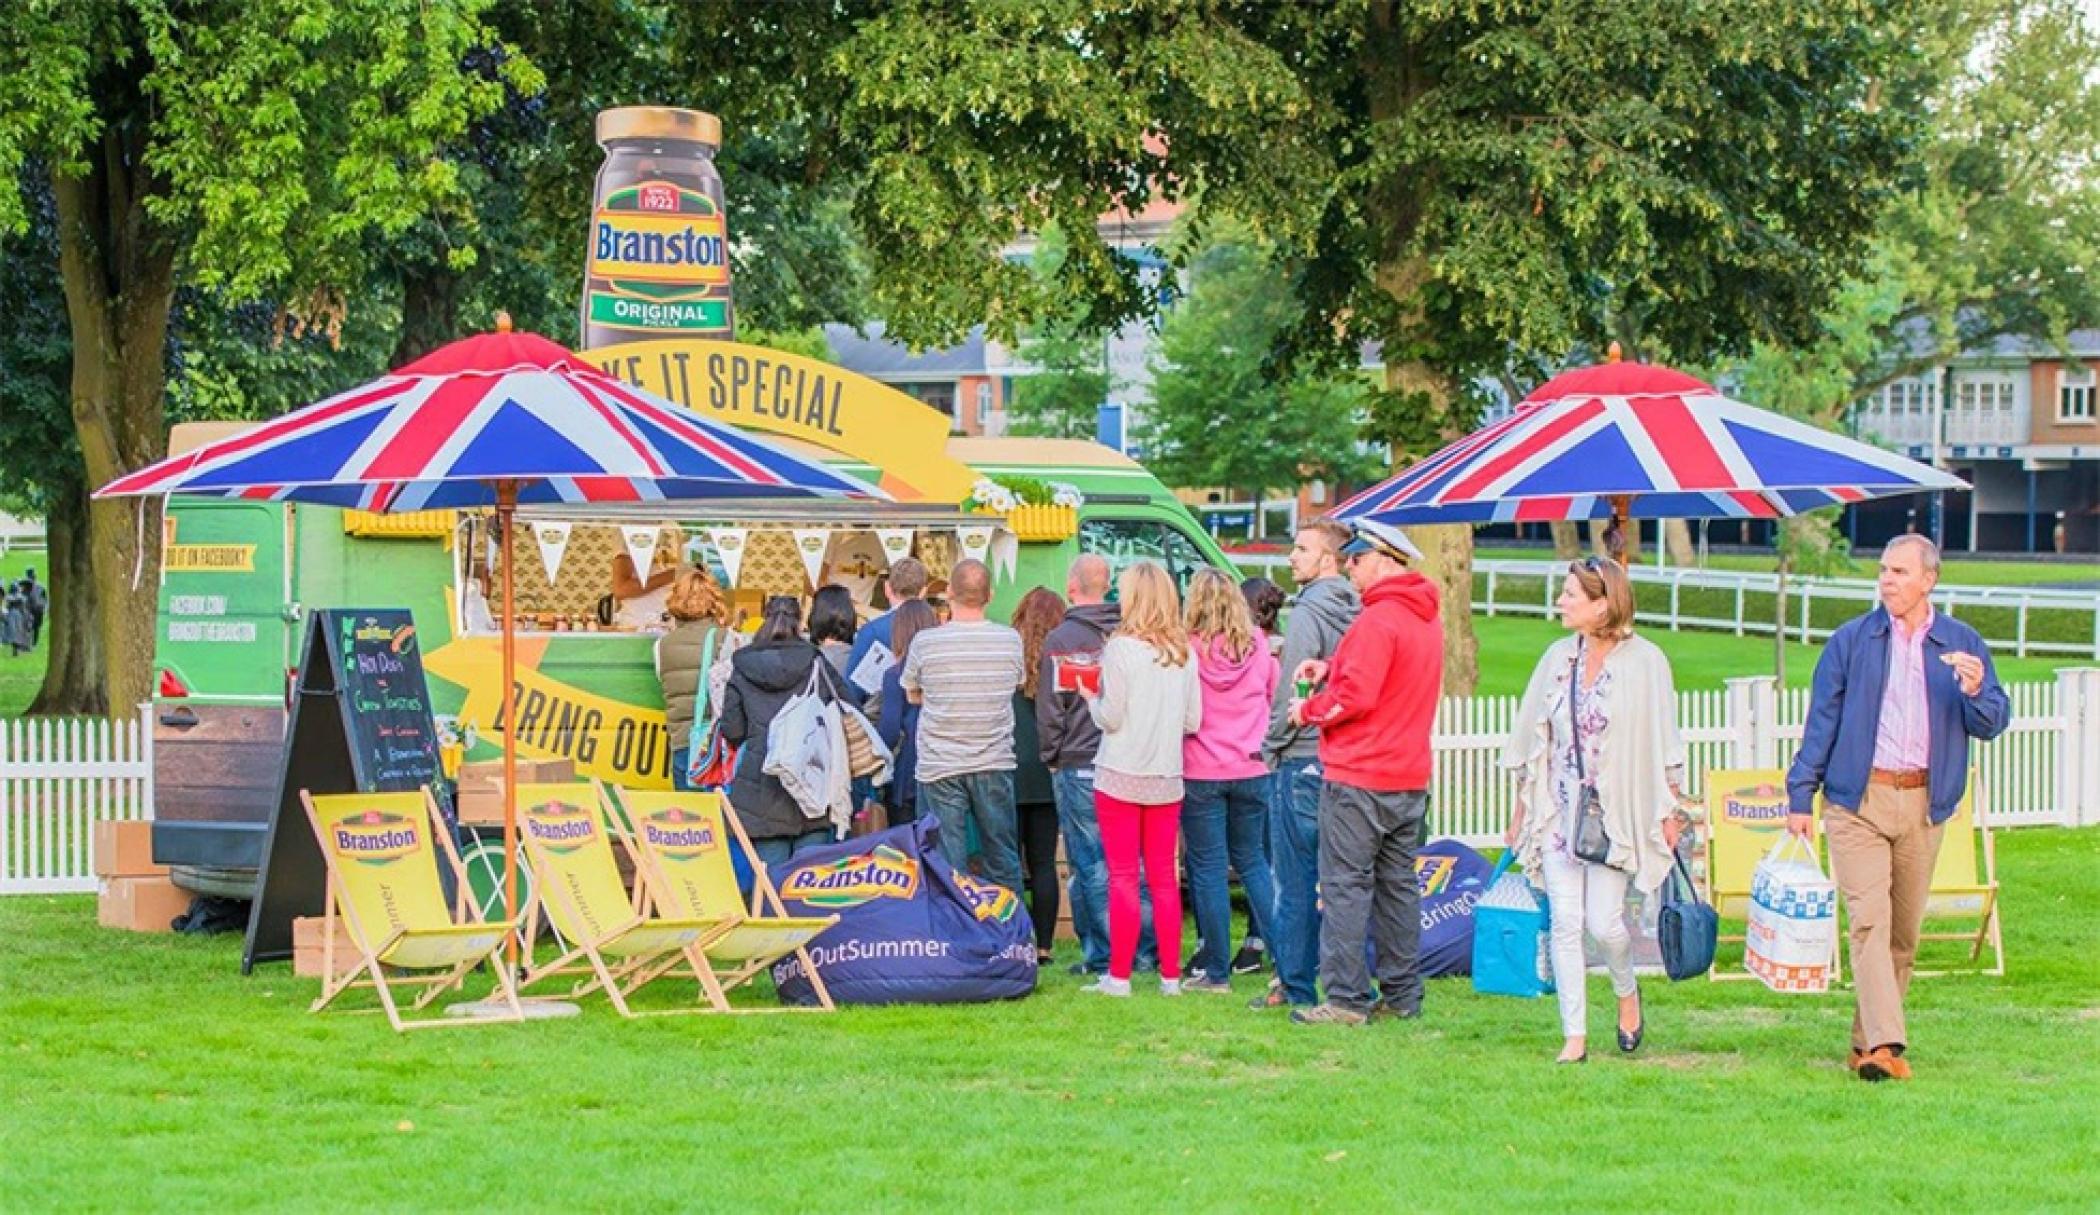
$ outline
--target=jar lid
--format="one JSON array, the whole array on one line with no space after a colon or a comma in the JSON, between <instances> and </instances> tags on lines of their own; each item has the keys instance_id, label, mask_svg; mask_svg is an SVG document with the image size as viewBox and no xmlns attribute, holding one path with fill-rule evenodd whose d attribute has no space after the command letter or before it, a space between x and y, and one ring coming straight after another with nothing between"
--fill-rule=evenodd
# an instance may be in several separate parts
<instances>
[{"instance_id":1,"label":"jar lid","mask_svg":"<svg viewBox=\"0 0 2100 1215\"><path fill-rule=\"evenodd\" d=\"M703 143L715 148L721 145L721 124L718 117L710 113L679 108L638 106L608 109L600 112L595 119L596 140L601 144L612 140L640 138L676 140Z\"/></svg>"}]
</instances>

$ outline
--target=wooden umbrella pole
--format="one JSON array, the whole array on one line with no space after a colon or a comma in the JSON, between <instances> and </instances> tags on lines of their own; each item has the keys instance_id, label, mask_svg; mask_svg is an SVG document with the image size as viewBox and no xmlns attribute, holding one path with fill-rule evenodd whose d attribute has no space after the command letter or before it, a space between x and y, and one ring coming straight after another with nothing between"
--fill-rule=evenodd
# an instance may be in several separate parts
<instances>
[{"instance_id":1,"label":"wooden umbrella pole","mask_svg":"<svg viewBox=\"0 0 2100 1215\"><path fill-rule=\"evenodd\" d=\"M505 919L515 922L518 914L517 830L516 809L515 684L515 643L513 573L515 549L513 531L519 484L514 480L498 481L497 522L502 563L501 710L504 739L503 774L503 799L505 898ZM507 964L515 971L518 963L518 932L510 933L506 949Z\"/></svg>"}]
</instances>

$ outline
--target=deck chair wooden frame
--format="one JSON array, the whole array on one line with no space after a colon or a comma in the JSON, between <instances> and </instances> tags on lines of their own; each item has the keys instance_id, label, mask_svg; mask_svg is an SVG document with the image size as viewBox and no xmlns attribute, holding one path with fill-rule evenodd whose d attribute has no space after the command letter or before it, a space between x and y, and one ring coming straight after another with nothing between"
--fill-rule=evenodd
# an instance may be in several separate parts
<instances>
[{"instance_id":1,"label":"deck chair wooden frame","mask_svg":"<svg viewBox=\"0 0 2100 1215\"><path fill-rule=\"evenodd\" d=\"M617 1012L626 1018L729 1010L725 995L705 977L700 981L705 1004L667 1009L635 1010L628 998L663 975L678 959L699 956L697 950L733 928L735 920L720 918L667 918L651 914L646 881L639 876L631 896L622 890L623 914L609 918L599 909L607 928L593 934L588 928L591 916L567 884L558 877L562 865L529 827L519 834L534 872L533 892L525 915L526 941L535 941L543 918L551 919L559 931L561 953L543 964L528 961L518 987L523 991L564 978L576 980L563 995L576 999L602 990ZM604 895L620 885L610 840L625 833L609 823L595 785L576 781L568 784L520 785L518 795L520 814L556 796L585 809L595 832L583 845L575 865L585 866L586 879Z\"/></svg>"},{"instance_id":2,"label":"deck chair wooden frame","mask_svg":"<svg viewBox=\"0 0 2100 1215\"><path fill-rule=\"evenodd\" d=\"M690 797L714 799L724 825L752 863L754 908L740 903L733 915L720 909L687 906L663 866L662 856L646 839L627 828L620 832L646 887L661 914L719 914L730 919L730 929L682 959L666 959L663 973L695 977L705 989L724 993L744 985L778 961L793 955L801 964L818 1002L815 1006L781 1005L747 1008L719 1005L721 1011L737 1013L835 1012L835 1006L807 948L807 942L838 921L839 916L797 917L789 915L764 863L760 859L734 807L720 794L692 793ZM739 939L743 931L807 933L789 948L738 950ZM596 789L602 810L611 821L632 825L635 816L623 797L617 799L600 783Z\"/></svg>"},{"instance_id":3,"label":"deck chair wooden frame","mask_svg":"<svg viewBox=\"0 0 2100 1215\"><path fill-rule=\"evenodd\" d=\"M1926 922L1976 918L1975 930L1920 931L1920 946L1928 942L1965 942L1969 944L1968 966L1933 969L1913 969L1913 978L1973 974L2002 977L2006 969L2000 916L1993 835L1989 822L1985 789L1980 770L1972 769L1970 780L1970 830L1980 838L1982 866L1981 882L1943 886L1935 882L1928 894ZM1948 896L1975 896L1983 900L1979 909L1973 912L1964 910L1934 916L1930 900ZM1972 866L1978 847L1978 840L1965 835L1961 840L1942 839L1941 853L1951 846L1967 847ZM1992 948L1992 965L1978 966L1986 943ZM1949 826L1962 821L1958 813Z\"/></svg>"},{"instance_id":4,"label":"deck chair wooden frame","mask_svg":"<svg viewBox=\"0 0 2100 1215\"><path fill-rule=\"evenodd\" d=\"M383 1011L395 1031L525 1020L518 991L499 954L515 922L483 919L466 896L468 879L448 827L427 785L417 794L356 794L323 796L322 803L352 802L369 807L414 796L420 799L421 817L457 879L449 924L426 927L400 926L375 941L376 924L367 926L339 866L339 857L314 796L303 788L299 795L326 869L322 990L309 1009L318 1013L353 988L373 988L380 1008L351 1011ZM466 975L483 962L489 963L504 1012L474 1017L403 1018L401 997L407 996L407 1011L420 1012L446 991L462 989ZM398 948L427 944L433 964L422 966L387 960ZM356 957L343 959L337 946L337 919L339 911ZM400 858L413 866L424 849L420 848ZM436 893L435 854L429 879Z\"/></svg>"}]
</instances>

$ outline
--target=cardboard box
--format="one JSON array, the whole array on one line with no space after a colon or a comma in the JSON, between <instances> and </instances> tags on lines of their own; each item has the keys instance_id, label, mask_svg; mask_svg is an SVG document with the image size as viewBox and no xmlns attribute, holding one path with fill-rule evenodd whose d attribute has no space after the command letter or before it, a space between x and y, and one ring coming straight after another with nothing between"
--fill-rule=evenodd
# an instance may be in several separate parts
<instances>
[{"instance_id":1,"label":"cardboard box","mask_svg":"<svg viewBox=\"0 0 2100 1215\"><path fill-rule=\"evenodd\" d=\"M458 779L455 806L460 824L476 826L501 826L503 819L502 776L503 766L500 760L462 765ZM575 780L574 766L571 760L520 760L516 767L519 784L550 783L565 783Z\"/></svg>"},{"instance_id":2,"label":"cardboard box","mask_svg":"<svg viewBox=\"0 0 2100 1215\"><path fill-rule=\"evenodd\" d=\"M295 918L293 922L293 937L295 949L311 949L318 952L325 943L324 931L328 921L321 916ZM339 918L334 923L334 936L339 949L354 950L345 921Z\"/></svg>"},{"instance_id":3,"label":"cardboard box","mask_svg":"<svg viewBox=\"0 0 2100 1215\"><path fill-rule=\"evenodd\" d=\"M93 823L92 856L94 873L101 878L138 877L166 877L168 868L152 863L152 822L104 820Z\"/></svg>"},{"instance_id":4,"label":"cardboard box","mask_svg":"<svg viewBox=\"0 0 2100 1215\"><path fill-rule=\"evenodd\" d=\"M172 932L171 921L186 912L195 896L177 887L165 876L110 877L102 882L98 898L98 922L105 927L142 932Z\"/></svg>"}]
</instances>

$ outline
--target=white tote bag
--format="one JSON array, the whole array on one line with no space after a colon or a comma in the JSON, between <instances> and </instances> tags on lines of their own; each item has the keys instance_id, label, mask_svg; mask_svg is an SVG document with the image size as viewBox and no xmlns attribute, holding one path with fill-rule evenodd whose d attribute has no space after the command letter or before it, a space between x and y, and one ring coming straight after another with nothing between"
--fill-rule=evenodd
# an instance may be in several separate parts
<instances>
[{"instance_id":1,"label":"white tote bag","mask_svg":"<svg viewBox=\"0 0 2100 1215\"><path fill-rule=\"evenodd\" d=\"M1820 993L1828 991L1837 955L1836 886L1819 866L1812 845L1791 832L1774 845L1754 871L1746 937L1745 968L1775 993Z\"/></svg>"}]
</instances>

